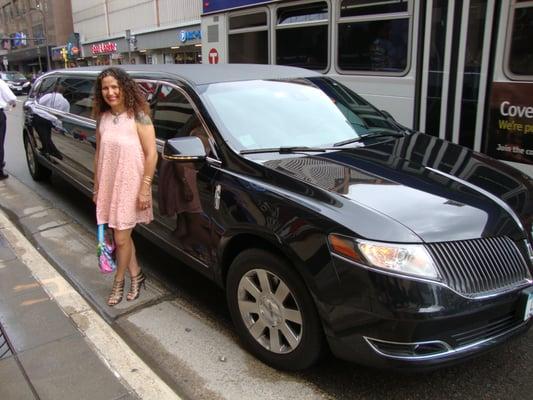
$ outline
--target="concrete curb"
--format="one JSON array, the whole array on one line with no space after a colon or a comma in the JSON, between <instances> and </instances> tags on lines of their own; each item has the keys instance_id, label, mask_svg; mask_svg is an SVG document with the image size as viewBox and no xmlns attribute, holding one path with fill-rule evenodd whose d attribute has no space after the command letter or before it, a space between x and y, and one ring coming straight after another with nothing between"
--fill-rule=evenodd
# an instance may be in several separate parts
<instances>
[{"instance_id":1,"label":"concrete curb","mask_svg":"<svg viewBox=\"0 0 533 400\"><path fill-rule=\"evenodd\" d=\"M133 389L141 399L181 399L178 395L164 382L136 355L122 339L89 305L74 289L45 259L24 236L7 217L4 212L0 210L0 225L7 240L17 255L27 266L46 292L59 306L66 315L70 317L75 325L85 336L92 345L97 355L107 365L117 378L121 379Z\"/></svg>"}]
</instances>

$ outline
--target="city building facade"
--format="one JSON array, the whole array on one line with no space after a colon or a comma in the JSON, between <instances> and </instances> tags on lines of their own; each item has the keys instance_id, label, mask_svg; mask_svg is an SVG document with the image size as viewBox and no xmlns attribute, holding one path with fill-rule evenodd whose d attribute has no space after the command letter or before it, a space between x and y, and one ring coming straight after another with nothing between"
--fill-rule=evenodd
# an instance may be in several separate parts
<instances>
[{"instance_id":1,"label":"city building facade","mask_svg":"<svg viewBox=\"0 0 533 400\"><path fill-rule=\"evenodd\" d=\"M65 49L70 38L74 37L73 30L72 13L70 0L0 0L0 33L2 53L2 70L16 70L29 75L64 66L66 57L59 51L53 49ZM77 50L76 44L71 43L69 48Z\"/></svg>"},{"instance_id":2,"label":"city building facade","mask_svg":"<svg viewBox=\"0 0 533 400\"><path fill-rule=\"evenodd\" d=\"M172 63L201 63L201 40L200 17L202 9L202 1L195 0L71 0L74 30L79 33L81 53L77 61L77 65L105 65L135 63L159 64Z\"/></svg>"}]
</instances>

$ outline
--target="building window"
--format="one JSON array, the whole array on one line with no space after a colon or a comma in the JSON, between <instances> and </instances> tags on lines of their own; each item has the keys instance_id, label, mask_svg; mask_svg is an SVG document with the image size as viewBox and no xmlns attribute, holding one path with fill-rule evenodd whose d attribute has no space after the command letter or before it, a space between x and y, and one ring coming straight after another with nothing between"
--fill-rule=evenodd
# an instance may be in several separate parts
<instances>
[{"instance_id":1,"label":"building window","mask_svg":"<svg viewBox=\"0 0 533 400\"><path fill-rule=\"evenodd\" d=\"M17 16L21 15L19 7L19 0L13 0L13 11L15 16Z\"/></svg>"},{"instance_id":2,"label":"building window","mask_svg":"<svg viewBox=\"0 0 533 400\"><path fill-rule=\"evenodd\" d=\"M44 35L43 24L38 24L40 25L36 25L32 28L34 41L33 42L36 46L40 45L44 45Z\"/></svg>"},{"instance_id":3,"label":"building window","mask_svg":"<svg viewBox=\"0 0 533 400\"><path fill-rule=\"evenodd\" d=\"M361 71L376 72L393 75L402 75L406 73L409 62L409 37L411 21L411 6L408 0L398 1L378 0L370 2L366 0L342 0L340 8L338 23L338 56L337 63L340 70L347 71Z\"/></svg>"},{"instance_id":4,"label":"building window","mask_svg":"<svg viewBox=\"0 0 533 400\"><path fill-rule=\"evenodd\" d=\"M510 49L508 57L508 67L510 72L515 75L524 76L533 76L533 48L531 44L531 39L533 36L533 7L531 4L525 5L517 4L514 10L511 37L510 42Z\"/></svg>"},{"instance_id":5,"label":"building window","mask_svg":"<svg viewBox=\"0 0 533 400\"><path fill-rule=\"evenodd\" d=\"M228 62L233 63L251 63L268 64L268 23L266 10L249 14L237 14L229 16L228 47Z\"/></svg>"},{"instance_id":6,"label":"building window","mask_svg":"<svg viewBox=\"0 0 533 400\"><path fill-rule=\"evenodd\" d=\"M276 37L276 64L302 67L322 71L327 69L328 65L328 6L326 2L316 2L318 3L303 4L294 6L280 7L277 10Z\"/></svg>"}]
</instances>

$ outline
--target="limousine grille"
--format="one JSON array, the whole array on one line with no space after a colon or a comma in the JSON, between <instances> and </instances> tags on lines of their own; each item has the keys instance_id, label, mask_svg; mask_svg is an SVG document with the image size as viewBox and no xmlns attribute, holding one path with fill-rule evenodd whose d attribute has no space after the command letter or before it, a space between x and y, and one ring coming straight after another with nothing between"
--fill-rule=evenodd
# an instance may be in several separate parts
<instances>
[{"instance_id":1,"label":"limousine grille","mask_svg":"<svg viewBox=\"0 0 533 400\"><path fill-rule=\"evenodd\" d=\"M436 261L445 283L458 292L469 297L475 297L505 290L513 287L527 280L530 276L526 262L516 243L507 237L497 237L471 240L426 244L427 248Z\"/></svg>"}]
</instances>

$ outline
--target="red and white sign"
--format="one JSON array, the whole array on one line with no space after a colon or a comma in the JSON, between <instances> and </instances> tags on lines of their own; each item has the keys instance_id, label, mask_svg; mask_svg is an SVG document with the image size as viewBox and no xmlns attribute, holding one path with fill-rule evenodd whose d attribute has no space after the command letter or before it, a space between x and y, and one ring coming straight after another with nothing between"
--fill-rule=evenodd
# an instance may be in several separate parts
<instances>
[{"instance_id":1,"label":"red and white sign","mask_svg":"<svg viewBox=\"0 0 533 400\"><path fill-rule=\"evenodd\" d=\"M117 46L116 42L105 42L107 43L102 43L94 44L91 46L91 50L93 54L112 53L116 52L117 50Z\"/></svg>"},{"instance_id":2,"label":"red and white sign","mask_svg":"<svg viewBox=\"0 0 533 400\"><path fill-rule=\"evenodd\" d=\"M219 60L219 55L218 51L214 48L213 48L209 51L208 55L208 59L210 64L218 64Z\"/></svg>"}]
</instances>

